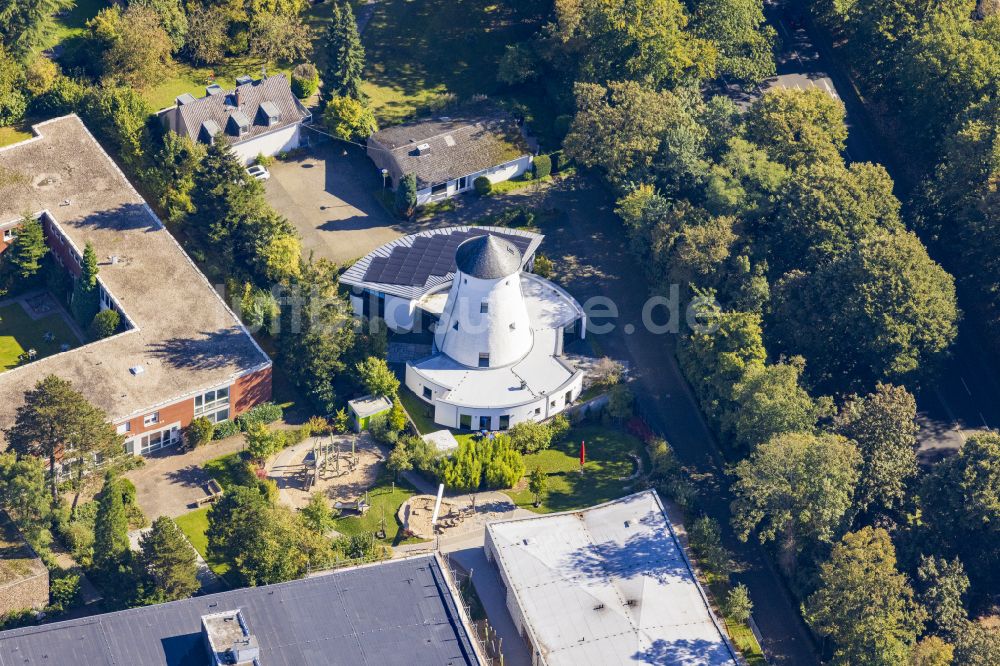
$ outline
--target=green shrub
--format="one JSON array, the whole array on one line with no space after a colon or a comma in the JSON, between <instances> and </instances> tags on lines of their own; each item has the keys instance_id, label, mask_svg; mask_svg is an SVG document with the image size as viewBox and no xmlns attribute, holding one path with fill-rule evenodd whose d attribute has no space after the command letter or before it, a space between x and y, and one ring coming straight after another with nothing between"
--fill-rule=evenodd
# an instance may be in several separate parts
<instances>
[{"instance_id":1,"label":"green shrub","mask_svg":"<svg viewBox=\"0 0 1000 666\"><path fill-rule=\"evenodd\" d=\"M283 410L280 406L270 402L259 404L242 415L236 418L239 429L245 432L251 425L263 425L272 423L281 419L283 415Z\"/></svg>"},{"instance_id":2,"label":"green shrub","mask_svg":"<svg viewBox=\"0 0 1000 666\"><path fill-rule=\"evenodd\" d=\"M194 419L188 427L185 436L188 442L192 447L196 447L206 443L212 440L216 429L214 424L204 416Z\"/></svg>"},{"instance_id":3,"label":"green shrub","mask_svg":"<svg viewBox=\"0 0 1000 666\"><path fill-rule=\"evenodd\" d=\"M479 176L474 180L473 185L477 194L481 196L485 196L491 193L492 189L492 182L485 176Z\"/></svg>"},{"instance_id":4,"label":"green shrub","mask_svg":"<svg viewBox=\"0 0 1000 666\"><path fill-rule=\"evenodd\" d=\"M317 68L312 63L303 63L296 66L292 71L291 86L292 92L300 99L305 99L312 96L318 90L319 80L319 76Z\"/></svg>"},{"instance_id":5,"label":"green shrub","mask_svg":"<svg viewBox=\"0 0 1000 666\"><path fill-rule=\"evenodd\" d=\"M66 572L62 572L57 577L53 576L50 581L50 604L64 610L78 605L81 597L80 576Z\"/></svg>"},{"instance_id":6,"label":"green shrub","mask_svg":"<svg viewBox=\"0 0 1000 666\"><path fill-rule=\"evenodd\" d=\"M238 434L242 431L239 423L232 420L225 420L215 424L215 429L213 435L213 439L218 440L224 439Z\"/></svg>"},{"instance_id":7,"label":"green shrub","mask_svg":"<svg viewBox=\"0 0 1000 666\"><path fill-rule=\"evenodd\" d=\"M563 440L569 431L571 425L568 417L564 414L558 414L549 421L548 426L552 434L552 442L559 442Z\"/></svg>"},{"instance_id":8,"label":"green shrub","mask_svg":"<svg viewBox=\"0 0 1000 666\"><path fill-rule=\"evenodd\" d=\"M533 265L533 272L539 276L546 279L550 279L554 271L554 264L549 258L539 252L535 257Z\"/></svg>"},{"instance_id":9,"label":"green shrub","mask_svg":"<svg viewBox=\"0 0 1000 666\"><path fill-rule=\"evenodd\" d=\"M109 337L115 334L120 326L121 320L119 313L112 309L106 309L97 313L93 319L90 326L90 333L93 339L101 339Z\"/></svg>"},{"instance_id":10,"label":"green shrub","mask_svg":"<svg viewBox=\"0 0 1000 666\"><path fill-rule=\"evenodd\" d=\"M395 208L398 215L403 218L408 218L413 214L417 204L417 198L416 179L413 174L406 174L400 179L395 192Z\"/></svg>"},{"instance_id":11,"label":"green shrub","mask_svg":"<svg viewBox=\"0 0 1000 666\"><path fill-rule=\"evenodd\" d=\"M550 175L552 171L552 163L551 158L547 155L539 155L534 158L532 165L532 170L534 177L539 179L544 178Z\"/></svg>"}]
</instances>

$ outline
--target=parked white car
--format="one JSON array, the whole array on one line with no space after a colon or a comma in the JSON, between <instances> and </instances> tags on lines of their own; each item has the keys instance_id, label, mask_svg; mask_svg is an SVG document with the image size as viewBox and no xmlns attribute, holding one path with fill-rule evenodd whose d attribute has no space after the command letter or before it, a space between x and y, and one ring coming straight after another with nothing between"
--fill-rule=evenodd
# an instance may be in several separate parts
<instances>
[{"instance_id":1,"label":"parked white car","mask_svg":"<svg viewBox=\"0 0 1000 666\"><path fill-rule=\"evenodd\" d=\"M262 165L254 165L247 168L247 172L254 178L258 180L265 181L270 178L270 174L266 167Z\"/></svg>"}]
</instances>

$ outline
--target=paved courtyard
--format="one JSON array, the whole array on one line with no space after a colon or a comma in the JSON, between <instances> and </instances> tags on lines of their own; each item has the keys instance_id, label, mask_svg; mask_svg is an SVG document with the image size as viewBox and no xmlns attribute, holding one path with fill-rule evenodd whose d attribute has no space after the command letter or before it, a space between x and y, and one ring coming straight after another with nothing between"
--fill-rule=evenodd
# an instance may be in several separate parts
<instances>
[{"instance_id":1,"label":"paved courtyard","mask_svg":"<svg viewBox=\"0 0 1000 666\"><path fill-rule=\"evenodd\" d=\"M136 501L150 522L163 515L175 518L198 507L197 501L207 495L204 486L211 477L201 466L208 460L241 450L243 446L242 434L219 441L214 441L182 454L176 446L164 449L146 457L144 465L125 474L136 486Z\"/></svg>"},{"instance_id":2,"label":"paved courtyard","mask_svg":"<svg viewBox=\"0 0 1000 666\"><path fill-rule=\"evenodd\" d=\"M304 156L286 161L277 161L270 167L271 177L265 184L267 199L276 210L293 222L302 237L304 254L308 257L311 252L317 258L325 258L340 264L359 258L378 246L404 235L432 227L432 223L411 223L397 220L386 211L374 195L382 186L382 179L375 167L361 148L325 140L316 132L308 132L312 144Z\"/></svg>"}]
</instances>

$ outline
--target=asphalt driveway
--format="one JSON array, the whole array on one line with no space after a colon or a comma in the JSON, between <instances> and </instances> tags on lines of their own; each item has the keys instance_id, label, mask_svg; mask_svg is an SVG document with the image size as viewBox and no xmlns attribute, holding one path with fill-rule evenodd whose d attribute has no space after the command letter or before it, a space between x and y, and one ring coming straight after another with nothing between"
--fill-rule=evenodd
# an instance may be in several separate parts
<instances>
[{"instance_id":1,"label":"asphalt driveway","mask_svg":"<svg viewBox=\"0 0 1000 666\"><path fill-rule=\"evenodd\" d=\"M313 131L308 136L313 144L302 157L285 161L277 161L270 167L271 177L265 184L266 196L271 205L295 225L301 236L305 255L328 259L340 264L359 258L380 245L429 226L401 221L391 216L376 199L375 194L382 186L382 178L362 148L325 140Z\"/></svg>"}]
</instances>

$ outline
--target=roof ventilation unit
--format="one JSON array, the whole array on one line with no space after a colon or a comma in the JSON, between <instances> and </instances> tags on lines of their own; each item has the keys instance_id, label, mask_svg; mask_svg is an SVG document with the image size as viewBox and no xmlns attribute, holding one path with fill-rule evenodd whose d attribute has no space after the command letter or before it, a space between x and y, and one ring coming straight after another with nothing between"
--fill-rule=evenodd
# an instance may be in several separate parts
<instances>
[{"instance_id":1,"label":"roof ventilation unit","mask_svg":"<svg viewBox=\"0 0 1000 666\"><path fill-rule=\"evenodd\" d=\"M253 78L248 75L242 75L236 78L236 82L237 86L240 86L248 84L253 83Z\"/></svg>"},{"instance_id":2,"label":"roof ventilation unit","mask_svg":"<svg viewBox=\"0 0 1000 666\"><path fill-rule=\"evenodd\" d=\"M143 374L145 370L143 366L137 365L138 366L133 366L128 369L133 376L137 376Z\"/></svg>"},{"instance_id":3,"label":"roof ventilation unit","mask_svg":"<svg viewBox=\"0 0 1000 666\"><path fill-rule=\"evenodd\" d=\"M220 85L216 83L212 83L206 87L206 95L212 96L223 93L224 91Z\"/></svg>"},{"instance_id":4,"label":"roof ventilation unit","mask_svg":"<svg viewBox=\"0 0 1000 666\"><path fill-rule=\"evenodd\" d=\"M416 151L418 155L425 155L430 154L431 148L429 143L423 143L417 146Z\"/></svg>"}]
</instances>

